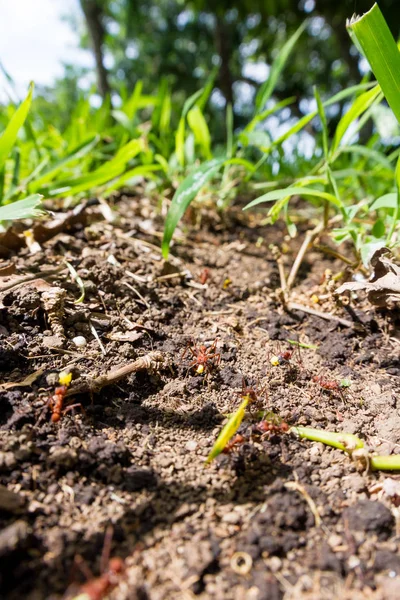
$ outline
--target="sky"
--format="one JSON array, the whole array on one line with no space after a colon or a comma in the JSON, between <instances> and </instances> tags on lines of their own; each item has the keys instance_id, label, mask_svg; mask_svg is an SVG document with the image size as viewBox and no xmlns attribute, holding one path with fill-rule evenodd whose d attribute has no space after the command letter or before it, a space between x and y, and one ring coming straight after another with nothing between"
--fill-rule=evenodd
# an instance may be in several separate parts
<instances>
[{"instance_id":1,"label":"sky","mask_svg":"<svg viewBox=\"0 0 400 600\"><path fill-rule=\"evenodd\" d=\"M78 48L78 36L72 29L70 24L62 20L63 16L73 13L80 14L79 0L0 0L0 61L5 69L13 78L22 96L31 80L40 85L51 84L57 76L61 77L63 73L62 61L89 66L93 65L91 54ZM0 98L4 95L6 85L3 76L0 72Z\"/></svg>"}]
</instances>

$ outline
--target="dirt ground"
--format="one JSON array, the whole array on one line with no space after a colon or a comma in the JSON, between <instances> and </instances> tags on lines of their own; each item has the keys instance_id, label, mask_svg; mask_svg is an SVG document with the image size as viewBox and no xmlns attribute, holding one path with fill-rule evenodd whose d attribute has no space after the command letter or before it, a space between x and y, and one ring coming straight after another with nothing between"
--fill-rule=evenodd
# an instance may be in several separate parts
<instances>
[{"instance_id":1,"label":"dirt ground","mask_svg":"<svg viewBox=\"0 0 400 600\"><path fill-rule=\"evenodd\" d=\"M280 276L268 244L284 241L284 228L259 225L260 219L233 209L224 221L206 212L200 227L189 227L187 237L178 232L169 264L163 262L159 249L163 220L148 199L124 198L115 204L114 221L104 207L93 202L57 227L36 226L35 236L41 246L24 247L7 257L7 248L1 247L0 280L0 483L0 537L0 582L2 599L100 598L150 600L189 599L262 600L327 599L395 599L400 597L400 510L389 492L400 476L363 471L343 452L285 434L259 434L260 411L272 411L286 423L357 434L382 455L400 452L399 347L400 312L375 310L360 293L348 308L336 306L323 278L325 270L340 271L343 263L311 250L303 264L291 300L354 322L352 328L299 311L285 312L276 294ZM259 392L258 406L251 406L240 429L245 441L206 467L204 463L228 414L239 406L243 376ZM190 365L189 343L211 345L215 339L222 360L208 373L199 376ZM64 405L81 404L63 415L50 406L61 370L73 373L70 390L91 390L64 397ZM110 385L93 385L93 380L155 351L157 359ZM288 339L315 347L300 350L301 358L273 368L270 355L289 348ZM347 378L352 382L342 393L325 391L312 378L317 375L337 381ZM85 287L85 302L76 303L81 291L64 261L75 268ZM99 578L103 553L103 592L93 590L88 569ZM121 572L110 572L109 557L122 557ZM289 264L293 258L290 252L283 259Z\"/></svg>"}]
</instances>

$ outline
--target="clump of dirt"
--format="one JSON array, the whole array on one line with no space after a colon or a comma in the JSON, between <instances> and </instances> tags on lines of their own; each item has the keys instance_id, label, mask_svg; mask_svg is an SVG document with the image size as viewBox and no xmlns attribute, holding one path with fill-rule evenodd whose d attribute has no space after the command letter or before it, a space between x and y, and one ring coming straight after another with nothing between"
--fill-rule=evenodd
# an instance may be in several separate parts
<instances>
[{"instance_id":1,"label":"clump of dirt","mask_svg":"<svg viewBox=\"0 0 400 600\"><path fill-rule=\"evenodd\" d=\"M400 434L398 326L395 315L372 309L361 296L351 308L357 324L354 328L306 312L327 268L340 271L340 264L323 257L305 263L294 295L305 311L285 311L278 300L279 275L267 246L282 239L279 227L261 226L232 210L230 218L216 229L209 224L175 244L169 264L162 260L159 248L162 220L147 200L122 198L115 207L116 219L111 225L88 217L42 242L42 250L31 256L26 248L12 258L17 274L29 275L29 282L0 284L0 477L0 570L2 597L12 599L67 598L77 596L94 576L103 578L108 598L161 600L192 597L234 600L309 598L393 598L400 581L398 552L399 514L392 497L385 492L385 481L397 477L358 471L350 458L337 450L298 439L284 432L256 429L263 415L274 413L278 422L359 434L383 454L397 452ZM243 380L259 392L259 403L250 407L239 432L245 440L228 454L221 454L208 468L204 463L227 415L238 407ZM213 346L221 359L198 375L188 347ZM338 307L330 294L322 294L318 310L351 319L351 311ZM290 348L286 340L295 340L305 346L288 361L272 366L270 358ZM76 304L81 291L63 262L65 258L74 266L85 287L85 302ZM321 378L352 383L341 393L321 388ZM70 387L58 392L60 371L73 373ZM140 360L143 367L116 378L116 370ZM123 569L113 573L111 557L123 559ZM51 421L59 401L60 420Z\"/></svg>"}]
</instances>

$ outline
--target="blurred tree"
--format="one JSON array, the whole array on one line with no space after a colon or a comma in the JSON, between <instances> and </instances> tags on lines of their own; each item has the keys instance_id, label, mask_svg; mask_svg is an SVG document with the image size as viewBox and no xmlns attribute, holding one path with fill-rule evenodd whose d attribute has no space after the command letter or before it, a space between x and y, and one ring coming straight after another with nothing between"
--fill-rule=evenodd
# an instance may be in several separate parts
<instances>
[{"instance_id":1,"label":"blurred tree","mask_svg":"<svg viewBox=\"0 0 400 600\"><path fill-rule=\"evenodd\" d=\"M84 14L95 60L99 93L104 98L110 94L110 89L107 71L104 64L104 46L106 33L103 22L104 18L104 0L80 0L81 7Z\"/></svg>"},{"instance_id":2,"label":"blurred tree","mask_svg":"<svg viewBox=\"0 0 400 600\"><path fill-rule=\"evenodd\" d=\"M166 78L178 99L187 97L203 85L214 68L219 67L213 97L213 105L220 108L228 102L233 104L237 125L250 110L256 89L268 74L269 65L285 40L308 17L309 21L307 29L300 39L275 93L278 98L294 96L299 100L294 110L299 114L308 108L300 102L302 98L312 98L312 85L317 85L324 96L360 80L359 55L352 46L344 23L354 10L362 13L373 5L372 0L259 0L145 0L80 0L96 60L99 90L102 97L109 92L109 84L117 93L123 83L131 90L138 79L143 80L145 90L152 91L162 78ZM400 14L397 0L381 0L380 5L395 35L399 34ZM105 69L103 47L110 58L111 69L109 75Z\"/></svg>"}]
</instances>

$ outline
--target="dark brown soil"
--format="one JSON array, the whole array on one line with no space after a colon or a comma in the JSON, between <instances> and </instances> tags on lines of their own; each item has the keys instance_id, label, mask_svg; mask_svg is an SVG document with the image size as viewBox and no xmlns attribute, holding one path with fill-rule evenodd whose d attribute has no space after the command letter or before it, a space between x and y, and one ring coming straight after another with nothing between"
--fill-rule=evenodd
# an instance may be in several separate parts
<instances>
[{"instance_id":1,"label":"dark brown soil","mask_svg":"<svg viewBox=\"0 0 400 600\"><path fill-rule=\"evenodd\" d=\"M204 219L201 229L189 229L186 241L179 231L169 264L163 262L159 249L162 220L148 201L125 198L115 205L115 222L99 220L96 206L89 207L84 221L71 223L32 255L26 248L0 266L0 367L3 385L0 392L0 476L0 543L1 597L12 599L74 598L87 580L77 564L80 556L97 577L108 524L113 526L111 555L125 559L125 571L111 580L109 593L92 598L271 600L359 598L392 599L400 598L399 509L385 490L398 476L357 471L356 464L342 452L288 435L255 435L260 410L272 411L287 423L358 434L381 454L400 452L399 374L399 313L373 310L360 295L347 310L337 306L322 280L326 267L337 273L343 266L313 251L307 255L291 300L351 320L358 324L351 328L301 312L284 312L276 295L279 273L268 247L271 242L281 243L285 234L279 227L262 227L233 209L227 223L215 218ZM137 372L98 392L69 396L64 405L82 403L53 424L47 399L55 393L60 370L72 371L74 386L132 362L152 351L161 351L164 360L160 367ZM246 441L229 454L222 454L209 467L204 464L227 414L238 408L243 377L258 389L267 389L240 427ZM15 263L17 274L30 274L60 266L66 258L85 283L85 302L75 303L81 292L67 269L40 283L38 279L5 288L8 263ZM221 362L206 376L196 375L183 351L189 342L210 345L217 338ZM267 357L290 339L317 347L301 350L302 361L273 368ZM353 382L342 394L324 391L313 380L314 375ZM72 339L83 335L88 345L78 348ZM21 386L11 386L33 373L37 375ZM323 524L316 525L310 497ZM203 286L200 282L206 267L211 275ZM47 297L54 292L59 300L54 307ZM321 298L318 305L311 303L313 294Z\"/></svg>"}]
</instances>

